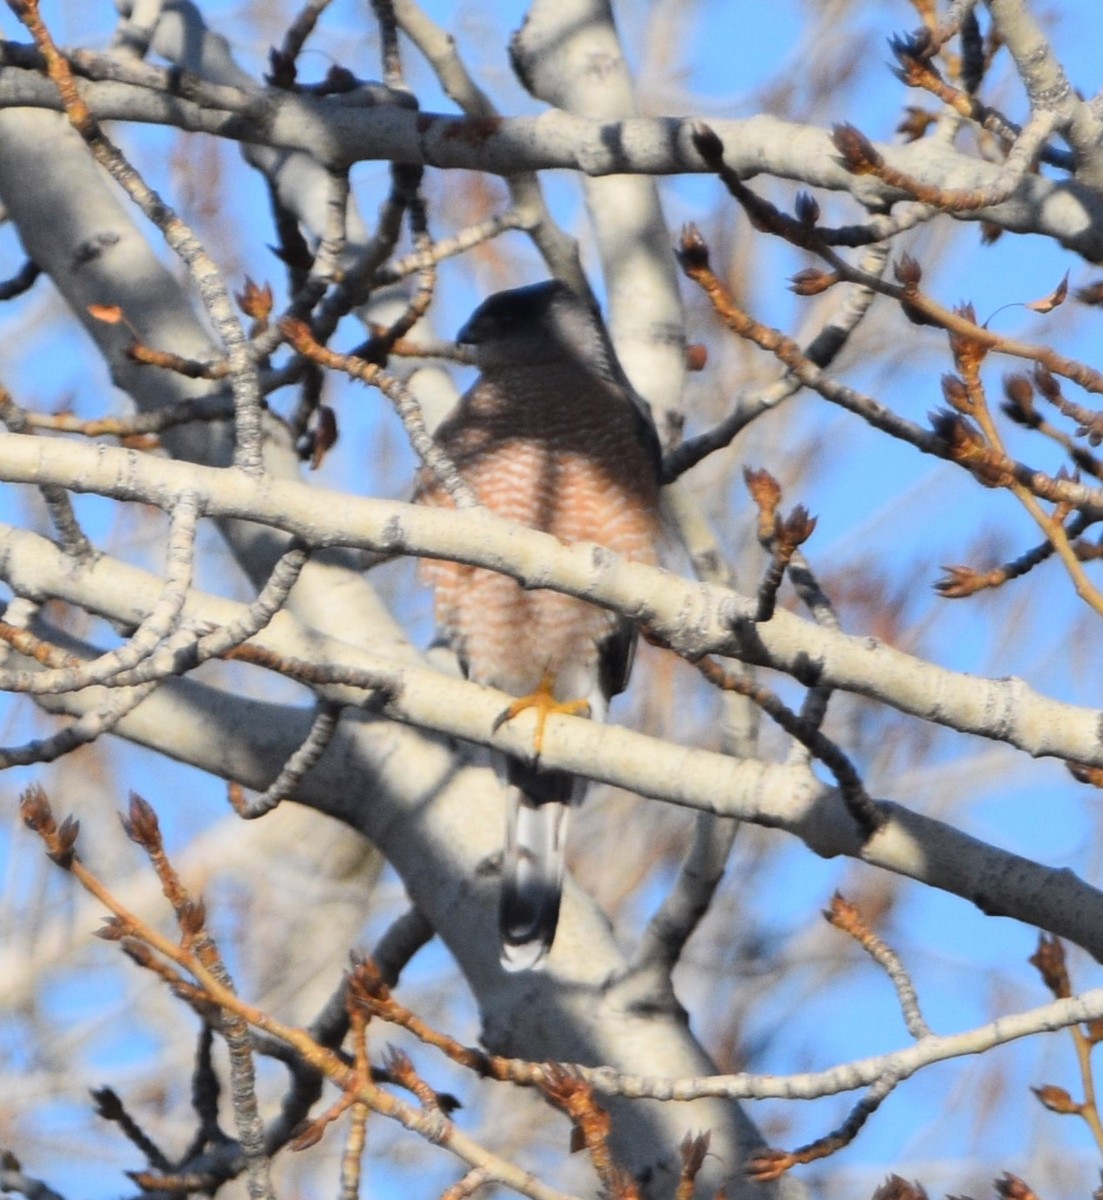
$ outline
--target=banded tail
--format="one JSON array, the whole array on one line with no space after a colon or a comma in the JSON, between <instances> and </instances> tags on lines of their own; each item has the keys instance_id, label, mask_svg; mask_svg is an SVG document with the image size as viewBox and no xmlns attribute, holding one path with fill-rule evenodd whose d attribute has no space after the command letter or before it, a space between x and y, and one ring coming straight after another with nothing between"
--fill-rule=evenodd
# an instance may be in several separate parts
<instances>
[{"instance_id":1,"label":"banded tail","mask_svg":"<svg viewBox=\"0 0 1103 1200\"><path fill-rule=\"evenodd\" d=\"M540 771L512 759L508 763L509 790L506 846L503 860L499 915L502 967L511 972L539 968L554 940L559 915L564 871L564 850L569 813L578 781L563 771Z\"/></svg>"}]
</instances>

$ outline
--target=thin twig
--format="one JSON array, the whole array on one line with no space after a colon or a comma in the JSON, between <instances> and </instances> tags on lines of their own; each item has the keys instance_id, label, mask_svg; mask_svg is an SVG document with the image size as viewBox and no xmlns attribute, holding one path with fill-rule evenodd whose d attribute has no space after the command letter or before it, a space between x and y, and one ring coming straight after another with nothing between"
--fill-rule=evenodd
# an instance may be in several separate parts
<instances>
[{"instance_id":1,"label":"thin twig","mask_svg":"<svg viewBox=\"0 0 1103 1200\"><path fill-rule=\"evenodd\" d=\"M257 596L230 625L205 632L184 629L173 639L156 648L136 667L113 676L104 682L109 686L122 686L184 674L212 658L230 656L233 651L265 628L281 608L300 574L309 556L309 551L295 540L277 561L268 579Z\"/></svg>"},{"instance_id":2,"label":"thin twig","mask_svg":"<svg viewBox=\"0 0 1103 1200\"><path fill-rule=\"evenodd\" d=\"M485 1169L477 1168L468 1172L459 1180L447 1188L440 1195L439 1200L467 1200L488 1183L492 1182L492 1177Z\"/></svg>"},{"instance_id":3,"label":"thin twig","mask_svg":"<svg viewBox=\"0 0 1103 1200\"><path fill-rule=\"evenodd\" d=\"M921 1013L915 988L909 974L895 951L868 928L856 907L837 892L832 896L831 907L823 913L829 923L852 937L887 974L896 991L904 1019L909 1032L917 1040L931 1036L931 1031Z\"/></svg>"},{"instance_id":4,"label":"thin twig","mask_svg":"<svg viewBox=\"0 0 1103 1200\"><path fill-rule=\"evenodd\" d=\"M871 142L854 127L849 125L835 126L833 140L845 166L856 174L873 174L888 187L905 191L917 200L942 212L959 213L997 206L1011 197L1034 167L1042 152L1045 142L1058 124L1057 115L1051 111L1042 111L1033 115L1011 147L1001 168L987 185L976 188L950 189L927 184L892 167L874 148Z\"/></svg>"},{"instance_id":5,"label":"thin twig","mask_svg":"<svg viewBox=\"0 0 1103 1200\"><path fill-rule=\"evenodd\" d=\"M767 1150L754 1154L746 1166L748 1176L761 1184L778 1179L793 1166L807 1164L830 1156L851 1143L871 1116L895 1087L899 1081L889 1075L872 1083L862 1099L853 1107L845 1120L836 1130L793 1151Z\"/></svg>"},{"instance_id":6,"label":"thin twig","mask_svg":"<svg viewBox=\"0 0 1103 1200\"><path fill-rule=\"evenodd\" d=\"M398 30L393 3L389 0L372 0L372 8L379 26L380 36L380 47L383 82L389 87L397 91L406 88L399 47Z\"/></svg>"},{"instance_id":7,"label":"thin twig","mask_svg":"<svg viewBox=\"0 0 1103 1200\"><path fill-rule=\"evenodd\" d=\"M28 260L15 275L6 280L0 281L0 302L13 299L23 294L31 288L42 272L40 267L32 261Z\"/></svg>"},{"instance_id":8,"label":"thin twig","mask_svg":"<svg viewBox=\"0 0 1103 1200\"><path fill-rule=\"evenodd\" d=\"M271 55L273 70L272 83L279 87L288 87L295 82L296 70L296 62L306 42L324 11L328 6L331 0L307 0L286 31L279 50L273 50Z\"/></svg>"},{"instance_id":9,"label":"thin twig","mask_svg":"<svg viewBox=\"0 0 1103 1200\"><path fill-rule=\"evenodd\" d=\"M1054 551L1067 570L1077 594L1098 614L1103 616L1103 594L1088 577L1072 545L1065 524L1069 511L1060 504L1052 515L1044 511L1033 493L1015 477L998 480L1014 494L1054 547ZM966 415L974 419L996 455L1006 460L1007 456L1002 435L991 414L978 371L986 349L965 336L955 336L951 341L958 367L964 378L967 408Z\"/></svg>"},{"instance_id":10,"label":"thin twig","mask_svg":"<svg viewBox=\"0 0 1103 1200\"><path fill-rule=\"evenodd\" d=\"M429 63L445 92L467 116L490 121L497 119L499 114L493 102L479 86L459 56L456 39L436 22L413 0L391 0L398 25ZM582 267L577 242L563 231L553 218L546 204L538 175L528 171L508 174L505 178L512 208L523 217L524 227L553 274L568 283L579 295L588 296L590 288Z\"/></svg>"},{"instance_id":11,"label":"thin twig","mask_svg":"<svg viewBox=\"0 0 1103 1200\"><path fill-rule=\"evenodd\" d=\"M721 689L735 691L750 698L787 733L804 743L835 777L845 804L861 830L864 839L869 839L884 825L886 818L876 802L870 798L855 767L843 750L816 728L809 728L772 692L759 683L725 670L713 659L706 656L693 663L705 678Z\"/></svg>"},{"instance_id":12,"label":"thin twig","mask_svg":"<svg viewBox=\"0 0 1103 1200\"><path fill-rule=\"evenodd\" d=\"M466 227L450 237L435 241L377 269L374 276L375 286L387 286L429 266L460 255L508 231L529 229L532 218L512 207L483 221Z\"/></svg>"},{"instance_id":13,"label":"thin twig","mask_svg":"<svg viewBox=\"0 0 1103 1200\"><path fill-rule=\"evenodd\" d=\"M0 1155L0 1192L21 1194L28 1200L66 1200L63 1196L42 1181L25 1173L17 1159L8 1151L2 1151Z\"/></svg>"},{"instance_id":14,"label":"thin twig","mask_svg":"<svg viewBox=\"0 0 1103 1200\"><path fill-rule=\"evenodd\" d=\"M306 738L286 762L273 782L262 794L249 804L239 809L237 814L245 819L252 820L264 815L273 809L293 792L303 777L316 763L332 740L336 732L340 707L324 702L319 703L317 713Z\"/></svg>"},{"instance_id":15,"label":"thin twig","mask_svg":"<svg viewBox=\"0 0 1103 1200\"><path fill-rule=\"evenodd\" d=\"M55 484L41 484L39 489L61 543L66 552L76 560L87 560L94 554L93 547L80 526L68 494L65 489ZM11 432L24 432L32 426L27 411L16 404L7 389L0 385L0 419Z\"/></svg>"},{"instance_id":16,"label":"thin twig","mask_svg":"<svg viewBox=\"0 0 1103 1200\"><path fill-rule=\"evenodd\" d=\"M669 483L713 452L729 445L742 430L766 411L776 407L803 387L802 381L787 371L774 383L742 399L732 414L705 433L681 443L668 453L663 463L662 476L664 483ZM829 367L868 312L876 294L873 289L864 284L852 288L839 310L816 335L803 351L807 359L821 369ZM860 265L866 273L879 277L888 261L888 243L880 242L868 250Z\"/></svg>"},{"instance_id":17,"label":"thin twig","mask_svg":"<svg viewBox=\"0 0 1103 1200\"><path fill-rule=\"evenodd\" d=\"M171 1161L142 1128L126 1109L119 1096L109 1086L91 1091L98 1116L116 1124L125 1137L141 1152L150 1166L160 1171L167 1172L173 1169Z\"/></svg>"},{"instance_id":18,"label":"thin twig","mask_svg":"<svg viewBox=\"0 0 1103 1200\"><path fill-rule=\"evenodd\" d=\"M708 910L724 872L730 851L739 827L739 822L699 812L695 818L693 840L676 879L646 928L635 953L629 971L655 970L667 978L679 960L687 942Z\"/></svg>"},{"instance_id":19,"label":"thin twig","mask_svg":"<svg viewBox=\"0 0 1103 1200\"><path fill-rule=\"evenodd\" d=\"M1071 379L1089 392L1103 393L1103 374L1080 362L1064 357L1049 347L1033 345L997 334L968 317L963 310L948 310L918 288L922 273L917 263L906 255L897 266L898 283L891 283L852 266L821 239L815 224L790 217L752 191L724 161L722 140L706 125L700 122L694 131L694 146L745 210L756 228L780 237L794 245L818 254L831 266L836 281L862 283L898 301L909 318L943 328L950 334L965 336L986 349L1037 362L1056 375ZM707 271L707 248L698 230L688 226L683 236L680 258L683 268L690 276L702 265ZM877 155L872 145L862 139L861 144L849 146L856 160L863 154Z\"/></svg>"},{"instance_id":20,"label":"thin twig","mask_svg":"<svg viewBox=\"0 0 1103 1200\"><path fill-rule=\"evenodd\" d=\"M282 332L294 349L310 358L321 366L342 371L366 384L378 387L392 402L406 430L412 447L420 459L437 477L458 508L475 506L478 501L449 458L435 442L426 427L419 403L409 388L376 364L355 356L335 353L318 343L306 323L285 318L280 324Z\"/></svg>"},{"instance_id":21,"label":"thin twig","mask_svg":"<svg viewBox=\"0 0 1103 1200\"><path fill-rule=\"evenodd\" d=\"M1007 457L991 447L978 456L976 444L953 439L960 430L941 426L934 430L925 429L889 410L879 402L828 377L806 358L796 343L777 330L761 324L744 312L708 265L708 251L697 229L686 227L680 256L685 273L705 290L721 319L739 336L752 341L774 355L804 384L834 403L860 416L868 424L912 445L923 452L951 461L975 474L990 487L997 477L1003 487L1005 478L1013 478L1033 494L1056 503L1082 504L1083 493L1076 481L1052 477ZM979 327L973 321L953 316L951 332L970 338ZM986 334L978 342L986 348L1015 353L1006 339L994 339ZM1064 369L1058 372L1072 378L1085 371L1095 378L1096 372L1063 359ZM1052 358L1046 349L1031 348L1031 355L1040 361ZM1091 390L1103 390L1103 376L1098 377L1099 386ZM1053 369L1051 360L1044 364Z\"/></svg>"},{"instance_id":22,"label":"thin twig","mask_svg":"<svg viewBox=\"0 0 1103 1200\"><path fill-rule=\"evenodd\" d=\"M84 714L50 737L29 741L21 746L0 748L0 768L43 764L55 761L79 747L89 744L110 731L149 696L158 687L157 682L121 689L115 693L102 705Z\"/></svg>"},{"instance_id":23,"label":"thin twig","mask_svg":"<svg viewBox=\"0 0 1103 1200\"><path fill-rule=\"evenodd\" d=\"M39 671L0 670L0 690L38 695L74 691L110 680L133 668L149 656L164 639L177 628L193 575L195 534L200 514L198 499L194 493L186 493L179 498L170 515L170 528L166 548L165 583L159 600L129 640L123 646L81 666L65 666ZM128 679L126 683L143 682L137 679Z\"/></svg>"}]
</instances>

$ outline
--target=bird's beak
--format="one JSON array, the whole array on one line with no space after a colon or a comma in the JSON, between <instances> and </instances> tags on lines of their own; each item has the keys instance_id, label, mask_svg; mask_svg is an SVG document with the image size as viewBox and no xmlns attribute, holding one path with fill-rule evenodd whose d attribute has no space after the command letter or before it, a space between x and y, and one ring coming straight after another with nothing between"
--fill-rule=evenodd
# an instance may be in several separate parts
<instances>
[{"instance_id":1,"label":"bird's beak","mask_svg":"<svg viewBox=\"0 0 1103 1200\"><path fill-rule=\"evenodd\" d=\"M456 335L456 343L462 345L473 345L478 343L479 339L476 327L477 322L474 317L466 321Z\"/></svg>"}]
</instances>

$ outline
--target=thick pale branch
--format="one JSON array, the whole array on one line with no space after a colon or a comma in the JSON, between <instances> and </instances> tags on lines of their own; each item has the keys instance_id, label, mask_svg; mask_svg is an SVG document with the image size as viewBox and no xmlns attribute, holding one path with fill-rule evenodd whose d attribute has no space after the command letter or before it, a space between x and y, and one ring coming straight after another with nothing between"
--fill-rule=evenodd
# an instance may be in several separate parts
<instances>
[{"instance_id":1,"label":"thick pale branch","mask_svg":"<svg viewBox=\"0 0 1103 1200\"><path fill-rule=\"evenodd\" d=\"M482 171L507 177L523 170L570 169L589 175L706 173L709 169L693 144L696 118L630 118L614 121L582 117L552 109L536 117L470 118L419 112L379 101L383 89L366 87L351 93L318 99L306 95L270 92L245 93L233 108L220 107L130 83L105 81L84 83L81 94L96 119L162 124L272 148L302 151L332 164L379 160ZM724 143L726 163L746 178L762 173L852 194L871 207L908 196L870 176L854 177L841 164L829 131L761 115L741 120L709 121ZM1094 262L1103 257L1103 202L1093 188L1031 175L1005 203L963 215L1014 231L1047 234ZM889 166L933 186L948 189L987 187L998 176L1000 168L926 140L906 146L877 145ZM57 110L61 105L51 84L36 72L13 66L0 71L0 108L29 107Z\"/></svg>"},{"instance_id":2,"label":"thick pale branch","mask_svg":"<svg viewBox=\"0 0 1103 1200\"><path fill-rule=\"evenodd\" d=\"M1049 112L1060 118L1078 161L1078 174L1086 182L1098 185L1103 167L1100 145L1103 134L1103 124L1087 102L1077 96L1040 25L1023 0L988 0L988 6L995 26L1013 58L1028 95L1033 113Z\"/></svg>"},{"instance_id":3,"label":"thick pale branch","mask_svg":"<svg viewBox=\"0 0 1103 1200\"><path fill-rule=\"evenodd\" d=\"M599 726L578 718L552 717L543 762L669 802L788 831L822 856L848 855L961 896L991 914L1010 916L1078 943L1103 962L1103 896L1068 870L1049 868L976 840L944 824L882 800L883 825L865 844L842 799L803 767L772 765L674 745L615 726ZM312 715L170 682L118 726L122 735L249 786L262 788L306 735ZM386 697L373 704L353 688L321 689L335 703L364 704L387 717L523 755L531 748L531 726L524 717L492 730L507 698L493 690L322 637L281 612L266 631L261 643L277 653L357 668L387 687ZM39 536L0 527L0 571L18 590L51 594L117 620L131 621L160 589L156 577L104 557L76 571L58 550ZM331 747L298 787L295 798L349 822L394 855L396 831L382 798L369 807L358 802L361 790L376 768L365 765L364 725L343 721ZM241 605L193 592L184 611L190 619L228 625L240 614ZM219 735L207 735L172 706L185 695L191 712L215 721ZM66 702L69 712L99 701L96 688Z\"/></svg>"},{"instance_id":4,"label":"thick pale branch","mask_svg":"<svg viewBox=\"0 0 1103 1200\"><path fill-rule=\"evenodd\" d=\"M582 184L608 296L608 321L618 358L634 388L651 405L663 442L668 441L668 419L680 413L685 374L685 320L677 284L677 271L669 249L672 238L664 220L655 180L620 173L599 178L583 177ZM531 94L558 110L607 123L638 115L635 91L608 0L537 0L529 5L522 25L510 41L510 54L515 72Z\"/></svg>"},{"instance_id":5,"label":"thick pale branch","mask_svg":"<svg viewBox=\"0 0 1103 1200\"><path fill-rule=\"evenodd\" d=\"M940 668L871 638L849 636L778 610L768 622L754 624L757 600L734 591L688 581L640 564L625 562L599 546L565 544L553 537L511 524L483 511L460 513L374 499L360 499L284 480L252 481L242 473L154 459L131 451L10 434L0 442L0 479L38 485L47 483L168 508L181 493L194 490L206 515L243 518L292 533L313 546L347 545L386 553L436 557L484 566L513 576L529 588L550 588L593 600L641 621L659 639L691 658L714 653L781 670L810 685L826 684L881 701L899 710L954 729L1005 742L1031 754L1103 766L1103 743L1098 712L1043 697L1018 678L986 679Z\"/></svg>"}]
</instances>

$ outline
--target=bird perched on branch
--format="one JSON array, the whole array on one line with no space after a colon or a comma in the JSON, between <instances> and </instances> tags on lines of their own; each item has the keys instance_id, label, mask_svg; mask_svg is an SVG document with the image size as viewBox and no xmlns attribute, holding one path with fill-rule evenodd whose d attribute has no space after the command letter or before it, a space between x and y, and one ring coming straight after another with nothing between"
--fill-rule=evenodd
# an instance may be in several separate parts
<instances>
[{"instance_id":1,"label":"bird perched on branch","mask_svg":"<svg viewBox=\"0 0 1103 1200\"><path fill-rule=\"evenodd\" d=\"M591 541L635 561L654 562L657 544L660 447L647 407L626 382L597 310L560 281L548 281L495 294L479 306L456 339L473 346L480 375L435 436L479 501L499 516L570 541ZM538 711L535 753L531 762L510 757L505 765L509 806L500 903L501 962L510 971L538 966L553 942L560 905L568 809L581 800L586 783L563 771L538 767L545 719L550 712L584 713L602 721L611 697L626 688L637 636L630 620L593 604L549 590L526 591L511 578L479 567L426 560L422 571L434 589L437 621L470 678L518 697L499 719L499 725L530 706ZM452 504L442 485L426 469L419 480L418 502L437 505Z\"/></svg>"}]
</instances>

